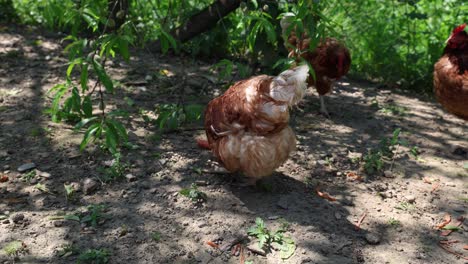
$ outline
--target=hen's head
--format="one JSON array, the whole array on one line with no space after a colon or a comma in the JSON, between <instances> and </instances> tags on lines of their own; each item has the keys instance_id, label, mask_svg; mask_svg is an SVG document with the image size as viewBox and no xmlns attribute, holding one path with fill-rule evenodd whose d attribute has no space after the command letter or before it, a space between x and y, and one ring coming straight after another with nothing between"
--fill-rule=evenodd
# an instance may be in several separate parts
<instances>
[{"instance_id":1,"label":"hen's head","mask_svg":"<svg viewBox=\"0 0 468 264\"><path fill-rule=\"evenodd\" d=\"M468 48L468 35L466 31L465 32L466 23L455 28L452 32L446 43L447 43L446 49L455 50L463 50L467 48Z\"/></svg>"}]
</instances>

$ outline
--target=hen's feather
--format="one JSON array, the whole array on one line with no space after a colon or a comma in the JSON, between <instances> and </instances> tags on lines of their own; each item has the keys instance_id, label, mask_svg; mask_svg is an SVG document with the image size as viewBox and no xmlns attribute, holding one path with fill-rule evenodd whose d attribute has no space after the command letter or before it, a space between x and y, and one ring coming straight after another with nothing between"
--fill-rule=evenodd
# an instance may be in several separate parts
<instances>
[{"instance_id":1,"label":"hen's feather","mask_svg":"<svg viewBox=\"0 0 468 264\"><path fill-rule=\"evenodd\" d=\"M307 86L305 82L308 76L308 66L300 66L282 73L276 77L262 75L238 82L233 85L221 96L210 101L205 112L205 129L210 148L226 169L232 172L239 170L252 177L261 177L269 175L286 160L290 152L295 149L295 136L292 130L288 125L289 117L289 107L295 104L303 98Z\"/></svg>"}]
</instances>

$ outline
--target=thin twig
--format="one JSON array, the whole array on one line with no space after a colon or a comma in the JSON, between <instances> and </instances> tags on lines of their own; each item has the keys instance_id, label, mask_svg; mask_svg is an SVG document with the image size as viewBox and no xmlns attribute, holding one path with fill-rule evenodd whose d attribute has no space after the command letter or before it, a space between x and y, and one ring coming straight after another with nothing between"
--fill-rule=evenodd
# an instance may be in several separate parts
<instances>
[{"instance_id":1,"label":"thin twig","mask_svg":"<svg viewBox=\"0 0 468 264\"><path fill-rule=\"evenodd\" d=\"M355 230L360 230L360 226L367 215L367 211L365 212L364 213L356 224L355 226Z\"/></svg>"}]
</instances>

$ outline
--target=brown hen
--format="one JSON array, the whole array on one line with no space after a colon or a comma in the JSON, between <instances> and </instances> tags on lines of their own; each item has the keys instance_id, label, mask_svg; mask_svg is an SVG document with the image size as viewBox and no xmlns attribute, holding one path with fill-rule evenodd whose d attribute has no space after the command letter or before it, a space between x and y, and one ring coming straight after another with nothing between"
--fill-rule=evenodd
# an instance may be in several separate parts
<instances>
[{"instance_id":1,"label":"brown hen","mask_svg":"<svg viewBox=\"0 0 468 264\"><path fill-rule=\"evenodd\" d=\"M320 98L320 112L329 117L329 115L325 105L324 96L332 91L333 82L348 73L351 63L351 59L349 51L344 45L334 38L325 38L320 41L314 50L310 50L310 40L305 33L299 38L296 35L295 31L293 29L288 36L285 36L290 24L291 16L284 16L280 23L283 31L283 36L287 37L287 43L285 45L289 52L288 58L296 58L298 62L300 57L301 57L310 63L315 73L315 79L310 75L307 82L309 86L315 86Z\"/></svg>"},{"instance_id":2,"label":"brown hen","mask_svg":"<svg viewBox=\"0 0 468 264\"><path fill-rule=\"evenodd\" d=\"M465 31L466 23L455 28L447 41L447 44L444 50L443 55L434 66L434 91L437 99L444 108L449 112L465 120L468 120L468 33Z\"/></svg>"},{"instance_id":3,"label":"brown hen","mask_svg":"<svg viewBox=\"0 0 468 264\"><path fill-rule=\"evenodd\" d=\"M296 144L294 131L288 126L289 116L289 108L299 102L303 97L307 88L306 81L308 74L308 66L300 66L293 69L285 71L276 77L264 75L254 77L235 83L222 95L209 102L205 115L205 129L208 142L199 141L199 145L210 148L223 166L230 172L240 171L250 178L248 183L253 184L257 179L272 174L274 170L286 161L291 151L295 150Z\"/></svg>"}]
</instances>

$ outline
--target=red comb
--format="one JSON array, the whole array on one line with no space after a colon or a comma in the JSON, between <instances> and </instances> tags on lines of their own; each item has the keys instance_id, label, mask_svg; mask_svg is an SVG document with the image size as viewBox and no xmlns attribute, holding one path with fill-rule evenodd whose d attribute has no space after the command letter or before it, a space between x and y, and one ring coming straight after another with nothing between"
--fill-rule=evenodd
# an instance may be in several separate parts
<instances>
[{"instance_id":1,"label":"red comb","mask_svg":"<svg viewBox=\"0 0 468 264\"><path fill-rule=\"evenodd\" d=\"M457 27L453 30L452 34L456 34L464 30L466 26L466 23L463 24Z\"/></svg>"}]
</instances>

